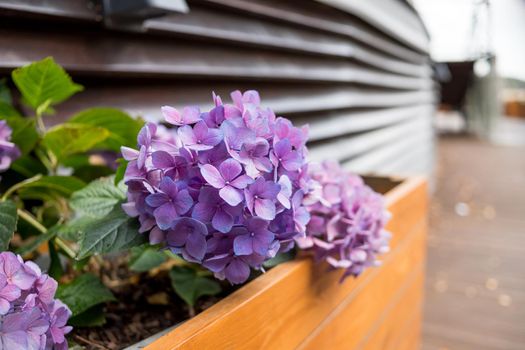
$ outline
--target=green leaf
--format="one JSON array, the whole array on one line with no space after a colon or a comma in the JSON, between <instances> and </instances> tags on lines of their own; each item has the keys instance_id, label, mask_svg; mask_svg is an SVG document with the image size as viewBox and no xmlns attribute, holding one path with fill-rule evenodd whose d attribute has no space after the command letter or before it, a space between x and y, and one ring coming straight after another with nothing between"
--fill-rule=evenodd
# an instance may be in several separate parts
<instances>
[{"instance_id":1,"label":"green leaf","mask_svg":"<svg viewBox=\"0 0 525 350\"><path fill-rule=\"evenodd\" d=\"M94 218L86 216L82 216L84 217L79 217L69 221L59 227L58 232L58 236L67 240L76 242L80 241L81 237L88 226L93 224Z\"/></svg>"},{"instance_id":2,"label":"green leaf","mask_svg":"<svg viewBox=\"0 0 525 350\"><path fill-rule=\"evenodd\" d=\"M108 214L116 204L125 200L126 196L125 188L122 186L115 186L113 183L113 178L103 178L94 181L79 191L75 192L71 197L70 202L70 206L74 209L77 214L95 217L102 217Z\"/></svg>"},{"instance_id":3,"label":"green leaf","mask_svg":"<svg viewBox=\"0 0 525 350\"><path fill-rule=\"evenodd\" d=\"M115 298L109 289L95 276L91 274L82 274L70 283L59 285L56 293L56 297L66 304L70 309L72 313L72 316L76 316L86 311L92 307L99 304L111 301L115 301Z\"/></svg>"},{"instance_id":4,"label":"green leaf","mask_svg":"<svg viewBox=\"0 0 525 350\"><path fill-rule=\"evenodd\" d=\"M11 117L21 117L20 113L14 108L9 104L3 101L0 101L0 119L5 119Z\"/></svg>"},{"instance_id":5,"label":"green leaf","mask_svg":"<svg viewBox=\"0 0 525 350\"><path fill-rule=\"evenodd\" d=\"M85 225L82 234L79 251L77 259L82 259L90 255L108 253L121 251L144 243L145 239L143 235L138 232L138 224L136 220L131 218L121 209L120 205L117 204L109 214L102 218L95 218L89 223Z\"/></svg>"},{"instance_id":6,"label":"green leaf","mask_svg":"<svg viewBox=\"0 0 525 350\"><path fill-rule=\"evenodd\" d=\"M0 78L0 102L2 102L9 105L12 105L12 99L11 92L8 86L7 85L7 80L6 78L2 78L1 80Z\"/></svg>"},{"instance_id":7,"label":"green leaf","mask_svg":"<svg viewBox=\"0 0 525 350\"><path fill-rule=\"evenodd\" d=\"M193 307L199 298L206 295L215 295L222 291L220 285L217 281L205 277L199 276L195 270L188 267L176 266L172 268L169 274L171 279L171 283L174 290L188 305Z\"/></svg>"},{"instance_id":8,"label":"green leaf","mask_svg":"<svg viewBox=\"0 0 525 350\"><path fill-rule=\"evenodd\" d=\"M23 154L28 154L35 146L38 140L39 136L36 129L35 125L35 121L31 119L14 116L4 118L13 131L11 137L11 142L15 143L19 148Z\"/></svg>"},{"instance_id":9,"label":"green leaf","mask_svg":"<svg viewBox=\"0 0 525 350\"><path fill-rule=\"evenodd\" d=\"M42 178L34 182L29 183L19 190L19 194L21 198L26 199L49 200L53 200L62 197L68 198L72 194L87 185L82 181L75 177L69 176L43 176Z\"/></svg>"},{"instance_id":10,"label":"green leaf","mask_svg":"<svg viewBox=\"0 0 525 350\"><path fill-rule=\"evenodd\" d=\"M74 94L83 90L82 86L74 83L70 77L50 56L44 59L16 69L12 73L12 78L15 84L21 93L24 99L32 108L36 110L47 104L45 109L49 111L49 107L65 100Z\"/></svg>"},{"instance_id":11,"label":"green leaf","mask_svg":"<svg viewBox=\"0 0 525 350\"><path fill-rule=\"evenodd\" d=\"M114 184L117 185L124 179L125 171L127 167L127 162L125 159L121 158L117 159L117 161L119 165L115 173Z\"/></svg>"},{"instance_id":12,"label":"green leaf","mask_svg":"<svg viewBox=\"0 0 525 350\"><path fill-rule=\"evenodd\" d=\"M161 251L160 252L158 248L145 246L139 247L133 247L131 250L130 260L129 264L130 270L138 272L143 272L148 271L162 264L167 260L167 256Z\"/></svg>"},{"instance_id":13,"label":"green leaf","mask_svg":"<svg viewBox=\"0 0 525 350\"><path fill-rule=\"evenodd\" d=\"M105 128L82 124L68 124L70 123L56 126L48 131L44 136L42 141L43 145L53 152L58 159L61 160L70 155L77 153L81 153L93 149L95 145L105 140L111 133Z\"/></svg>"},{"instance_id":14,"label":"green leaf","mask_svg":"<svg viewBox=\"0 0 525 350\"><path fill-rule=\"evenodd\" d=\"M48 244L50 260L50 264L48 270L48 274L52 277L57 280L64 274L64 270L57 251L55 246L53 242L49 241Z\"/></svg>"},{"instance_id":15,"label":"green leaf","mask_svg":"<svg viewBox=\"0 0 525 350\"><path fill-rule=\"evenodd\" d=\"M28 178L32 177L38 174L42 174L47 172L47 170L43 164L38 160L29 155L23 155L11 164L11 169Z\"/></svg>"},{"instance_id":16,"label":"green leaf","mask_svg":"<svg viewBox=\"0 0 525 350\"><path fill-rule=\"evenodd\" d=\"M144 123L142 120L133 118L121 110L113 108L96 107L82 111L71 118L68 123L83 124L94 126L102 127L109 130L110 134L107 139L95 146L98 149L108 149L116 151L120 151L121 146L135 147L137 142L137 135Z\"/></svg>"},{"instance_id":17,"label":"green leaf","mask_svg":"<svg viewBox=\"0 0 525 350\"><path fill-rule=\"evenodd\" d=\"M9 200L8 201L0 202L0 251L4 251L7 250L10 242L16 229L18 216L17 215L17 209L15 203Z\"/></svg>"},{"instance_id":18,"label":"green leaf","mask_svg":"<svg viewBox=\"0 0 525 350\"><path fill-rule=\"evenodd\" d=\"M104 325L106 322L106 318L104 312L103 304L99 304L92 307L76 316L72 317L68 320L68 324L74 327L98 327Z\"/></svg>"}]
</instances>

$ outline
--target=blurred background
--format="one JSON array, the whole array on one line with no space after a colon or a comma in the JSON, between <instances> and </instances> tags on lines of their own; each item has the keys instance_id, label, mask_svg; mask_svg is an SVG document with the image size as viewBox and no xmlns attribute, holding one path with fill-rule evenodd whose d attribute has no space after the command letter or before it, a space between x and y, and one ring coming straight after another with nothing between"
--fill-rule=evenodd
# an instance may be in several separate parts
<instances>
[{"instance_id":1,"label":"blurred background","mask_svg":"<svg viewBox=\"0 0 525 350\"><path fill-rule=\"evenodd\" d=\"M298 123L310 123L311 160L337 158L345 167L358 173L394 176L426 175L430 181L432 194L422 349L525 349L525 340L525 160L525 0L287 0L0 0L0 75L7 76L12 69L50 55L87 89L61 106L57 114L47 119L49 124L57 123L81 108L96 106L117 106L148 120L161 120L160 105L181 106L194 103L208 108L212 90L222 95L224 101L232 90L259 89L265 105Z\"/></svg>"}]
</instances>

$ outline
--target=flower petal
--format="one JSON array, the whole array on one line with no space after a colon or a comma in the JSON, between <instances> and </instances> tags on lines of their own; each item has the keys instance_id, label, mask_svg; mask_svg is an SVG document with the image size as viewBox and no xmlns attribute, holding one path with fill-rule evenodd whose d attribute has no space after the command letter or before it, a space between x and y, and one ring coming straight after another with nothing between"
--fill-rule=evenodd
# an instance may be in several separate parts
<instances>
[{"instance_id":1,"label":"flower petal","mask_svg":"<svg viewBox=\"0 0 525 350\"><path fill-rule=\"evenodd\" d=\"M258 254L264 256L267 254L269 248L275 237L273 233L271 231L265 230L266 231L258 232L255 236L253 242L253 251Z\"/></svg>"},{"instance_id":2,"label":"flower petal","mask_svg":"<svg viewBox=\"0 0 525 350\"><path fill-rule=\"evenodd\" d=\"M179 137L183 144L187 146L196 144L197 140L192 128L188 125L186 125L179 128L178 127L177 133Z\"/></svg>"},{"instance_id":3,"label":"flower petal","mask_svg":"<svg viewBox=\"0 0 525 350\"><path fill-rule=\"evenodd\" d=\"M257 215L258 216L266 220L272 220L275 218L276 212L275 204L271 200L267 199L256 199L255 202L254 206L254 210Z\"/></svg>"},{"instance_id":4,"label":"flower petal","mask_svg":"<svg viewBox=\"0 0 525 350\"><path fill-rule=\"evenodd\" d=\"M278 194L279 193L281 188L280 185L275 183L271 181L266 181L264 184L263 190L260 192L260 196L267 199L275 199Z\"/></svg>"},{"instance_id":5,"label":"flower petal","mask_svg":"<svg viewBox=\"0 0 525 350\"><path fill-rule=\"evenodd\" d=\"M223 187L219 192L220 197L226 201L229 205L234 206L239 205L237 204L241 203L244 198L241 191L231 186L227 185L227 186Z\"/></svg>"},{"instance_id":6,"label":"flower petal","mask_svg":"<svg viewBox=\"0 0 525 350\"><path fill-rule=\"evenodd\" d=\"M200 115L200 111L199 107L195 106L188 106L183 108L182 116L182 120L184 124L192 124L201 121Z\"/></svg>"},{"instance_id":7,"label":"flower petal","mask_svg":"<svg viewBox=\"0 0 525 350\"><path fill-rule=\"evenodd\" d=\"M149 240L150 244L154 245L165 241L166 237L165 233L160 228L156 227L154 227L150 232L149 236Z\"/></svg>"},{"instance_id":8,"label":"flower petal","mask_svg":"<svg viewBox=\"0 0 525 350\"><path fill-rule=\"evenodd\" d=\"M189 234L186 242L185 249L190 255L199 261L203 259L206 252L206 241L205 236L197 232Z\"/></svg>"},{"instance_id":9,"label":"flower petal","mask_svg":"<svg viewBox=\"0 0 525 350\"><path fill-rule=\"evenodd\" d=\"M183 247L186 242L188 236L187 232L184 232L180 230L178 230L170 229L166 235L166 242L168 246L168 247L172 248L173 247Z\"/></svg>"},{"instance_id":10,"label":"flower petal","mask_svg":"<svg viewBox=\"0 0 525 350\"><path fill-rule=\"evenodd\" d=\"M223 134L221 130L219 129L218 129L213 128L209 129L207 134L202 140L203 143L209 146L215 146L220 143L223 139Z\"/></svg>"},{"instance_id":11,"label":"flower petal","mask_svg":"<svg viewBox=\"0 0 525 350\"><path fill-rule=\"evenodd\" d=\"M204 202L198 202L194 207L192 213L192 218L206 223L211 221L212 218L214 213L214 209L209 206L208 203Z\"/></svg>"},{"instance_id":12,"label":"flower petal","mask_svg":"<svg viewBox=\"0 0 525 350\"><path fill-rule=\"evenodd\" d=\"M169 202L154 210L153 214L155 215L156 222L160 229L165 230L169 228L174 220L178 218L178 215L173 204Z\"/></svg>"},{"instance_id":13,"label":"flower petal","mask_svg":"<svg viewBox=\"0 0 525 350\"><path fill-rule=\"evenodd\" d=\"M296 151L292 151L290 152L284 156L281 163L286 170L291 171L295 171L299 169L300 169L303 164L303 159L300 154Z\"/></svg>"},{"instance_id":14,"label":"flower petal","mask_svg":"<svg viewBox=\"0 0 525 350\"><path fill-rule=\"evenodd\" d=\"M235 179L242 171L242 167L239 162L234 159L230 158L221 163L219 167L219 171L222 177L225 181L231 181Z\"/></svg>"},{"instance_id":15,"label":"flower petal","mask_svg":"<svg viewBox=\"0 0 525 350\"><path fill-rule=\"evenodd\" d=\"M195 136L196 140L201 141L205 141L203 140L207 137L209 129L205 122L203 121L199 121L193 128L193 132Z\"/></svg>"},{"instance_id":16,"label":"flower petal","mask_svg":"<svg viewBox=\"0 0 525 350\"><path fill-rule=\"evenodd\" d=\"M15 285L7 285L1 290L0 291L0 298L4 299L8 301L13 301L20 297L21 293L21 292L20 288Z\"/></svg>"},{"instance_id":17,"label":"flower petal","mask_svg":"<svg viewBox=\"0 0 525 350\"><path fill-rule=\"evenodd\" d=\"M242 189L246 188L249 184L253 183L253 179L249 176L245 175L242 175L231 181L231 185L236 188L238 189Z\"/></svg>"},{"instance_id":18,"label":"flower petal","mask_svg":"<svg viewBox=\"0 0 525 350\"><path fill-rule=\"evenodd\" d=\"M8 301L2 298L0 298L0 315L4 315L8 313L10 309L11 305Z\"/></svg>"},{"instance_id":19,"label":"flower petal","mask_svg":"<svg viewBox=\"0 0 525 350\"><path fill-rule=\"evenodd\" d=\"M121 207L126 214L131 217L135 217L139 216L139 212L136 207L136 203L134 202L132 202L122 203Z\"/></svg>"},{"instance_id":20,"label":"flower petal","mask_svg":"<svg viewBox=\"0 0 525 350\"><path fill-rule=\"evenodd\" d=\"M233 218L230 214L225 211L221 209L220 209L215 212L215 214L212 220L212 226L219 231L223 233L228 233L231 229L233 225Z\"/></svg>"},{"instance_id":21,"label":"flower petal","mask_svg":"<svg viewBox=\"0 0 525 350\"><path fill-rule=\"evenodd\" d=\"M225 277L233 284L239 284L245 282L249 278L250 274L250 268L246 263L239 259L233 259L228 265L225 270Z\"/></svg>"},{"instance_id":22,"label":"flower petal","mask_svg":"<svg viewBox=\"0 0 525 350\"><path fill-rule=\"evenodd\" d=\"M172 155L165 151L156 151L151 154L153 166L157 168L164 168L173 167L174 165L174 158Z\"/></svg>"},{"instance_id":23,"label":"flower petal","mask_svg":"<svg viewBox=\"0 0 525 350\"><path fill-rule=\"evenodd\" d=\"M219 170L212 165L210 164L206 164L202 166L201 165L200 170L201 174L207 182L211 185L216 188L220 188L224 187L225 183L225 182L219 171Z\"/></svg>"},{"instance_id":24,"label":"flower petal","mask_svg":"<svg viewBox=\"0 0 525 350\"><path fill-rule=\"evenodd\" d=\"M179 191L174 202L174 205L179 215L185 214L191 208L193 204L193 199L189 193L188 190L182 190L180 191Z\"/></svg>"},{"instance_id":25,"label":"flower petal","mask_svg":"<svg viewBox=\"0 0 525 350\"><path fill-rule=\"evenodd\" d=\"M208 259L204 261L203 262L203 266L207 268L213 272L218 272L224 269L226 265L231 259L231 255L229 254L221 254Z\"/></svg>"},{"instance_id":26,"label":"flower petal","mask_svg":"<svg viewBox=\"0 0 525 350\"><path fill-rule=\"evenodd\" d=\"M121 149L121 153L123 158L128 161L135 160L137 159L139 155L139 151L128 147L122 146Z\"/></svg>"},{"instance_id":27,"label":"flower petal","mask_svg":"<svg viewBox=\"0 0 525 350\"><path fill-rule=\"evenodd\" d=\"M274 153L277 158L281 158L285 156L290 152L292 151L292 147L290 142L288 139L284 139L279 141L274 145Z\"/></svg>"},{"instance_id":28,"label":"flower petal","mask_svg":"<svg viewBox=\"0 0 525 350\"><path fill-rule=\"evenodd\" d=\"M249 255L253 253L253 237L249 234L244 234L236 237L233 242L233 249L235 254L239 256L245 255Z\"/></svg>"},{"instance_id":29,"label":"flower petal","mask_svg":"<svg viewBox=\"0 0 525 350\"><path fill-rule=\"evenodd\" d=\"M170 198L165 194L160 192L158 193L154 193L147 196L145 200L148 205L154 208L156 208L168 202Z\"/></svg>"},{"instance_id":30,"label":"flower petal","mask_svg":"<svg viewBox=\"0 0 525 350\"><path fill-rule=\"evenodd\" d=\"M180 126L183 125L182 117L178 110L177 109L170 106L163 106L162 108L161 106L161 111L167 123L174 125Z\"/></svg>"}]
</instances>

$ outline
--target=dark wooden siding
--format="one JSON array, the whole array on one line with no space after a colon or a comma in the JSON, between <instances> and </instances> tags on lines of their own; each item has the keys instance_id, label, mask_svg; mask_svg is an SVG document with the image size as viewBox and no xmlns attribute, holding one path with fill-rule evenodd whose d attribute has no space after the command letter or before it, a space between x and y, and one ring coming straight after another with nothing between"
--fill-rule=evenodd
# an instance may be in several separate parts
<instances>
[{"instance_id":1,"label":"dark wooden siding","mask_svg":"<svg viewBox=\"0 0 525 350\"><path fill-rule=\"evenodd\" d=\"M338 158L355 171L400 174L430 172L433 159L433 139L431 121L435 100L434 84L427 51L428 37L417 15L406 2L395 0L353 1L327 0L313 1L241 0L210 0L188 1L189 11L126 24L105 21L99 3L83 0L12 1L0 0L0 72L6 73L15 67L51 55L88 89L63 105L58 114L48 119L53 123L86 106L107 105L120 107L151 120L160 120L159 106L168 104L178 106L193 103L210 106L212 89L226 98L231 89L259 89L266 105L297 122L308 122L311 126L311 155L312 159Z\"/></svg>"}]
</instances>

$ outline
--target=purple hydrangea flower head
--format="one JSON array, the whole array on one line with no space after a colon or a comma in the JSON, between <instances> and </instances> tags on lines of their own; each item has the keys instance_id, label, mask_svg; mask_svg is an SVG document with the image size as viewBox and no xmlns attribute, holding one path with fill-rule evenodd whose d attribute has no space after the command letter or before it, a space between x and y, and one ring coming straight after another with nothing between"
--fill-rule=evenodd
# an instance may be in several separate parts
<instances>
[{"instance_id":1,"label":"purple hydrangea flower head","mask_svg":"<svg viewBox=\"0 0 525 350\"><path fill-rule=\"evenodd\" d=\"M10 166L13 161L20 157L21 153L18 147L14 143L10 142L11 138L12 130L9 126L5 120L0 120L0 172L7 170Z\"/></svg>"},{"instance_id":2,"label":"purple hydrangea flower head","mask_svg":"<svg viewBox=\"0 0 525 350\"><path fill-rule=\"evenodd\" d=\"M162 107L162 113L172 128L161 133L161 125L146 124L139 134L137 149L122 148L123 157L128 160L124 181L128 185L127 202L122 207L128 215L137 217L141 224L140 231L149 235L150 243L160 244L189 261L199 263L213 272L217 278L226 279L234 284L246 281L249 277L251 269L262 269L262 263L280 252L294 247L294 237L304 235L308 214L301 200L310 188L306 166L306 129L296 127L285 118L276 116L272 110L261 106L261 99L257 91L235 92L231 94L233 103L224 103L220 97L213 94L214 107L208 111L202 111L197 107L186 107L180 112L170 107Z\"/></svg>"},{"instance_id":3,"label":"purple hydrangea flower head","mask_svg":"<svg viewBox=\"0 0 525 350\"><path fill-rule=\"evenodd\" d=\"M306 228L306 235L302 237L296 237L296 242L301 248L312 250L317 260L326 260L332 267L344 269L343 279L348 276L358 276L366 267L378 265L377 255L388 251L388 244L390 235L384 228L389 216L383 201L383 197L364 184L361 178L342 170L337 162L325 162L318 166L310 166L310 177L319 184L314 186L316 193L316 201L310 197L307 204L298 210L306 209L310 216ZM298 219L304 224L306 220ZM305 213L301 213L297 216L301 217Z\"/></svg>"},{"instance_id":4,"label":"purple hydrangea flower head","mask_svg":"<svg viewBox=\"0 0 525 350\"><path fill-rule=\"evenodd\" d=\"M50 349L59 349L64 350L68 348L67 341L64 336L73 329L66 324L71 314L68 307L59 300L54 298L57 286L56 281L40 270L37 265L29 261L24 262L21 257L9 252L1 252L0 258L0 349L29 349L33 350Z\"/></svg>"}]
</instances>

